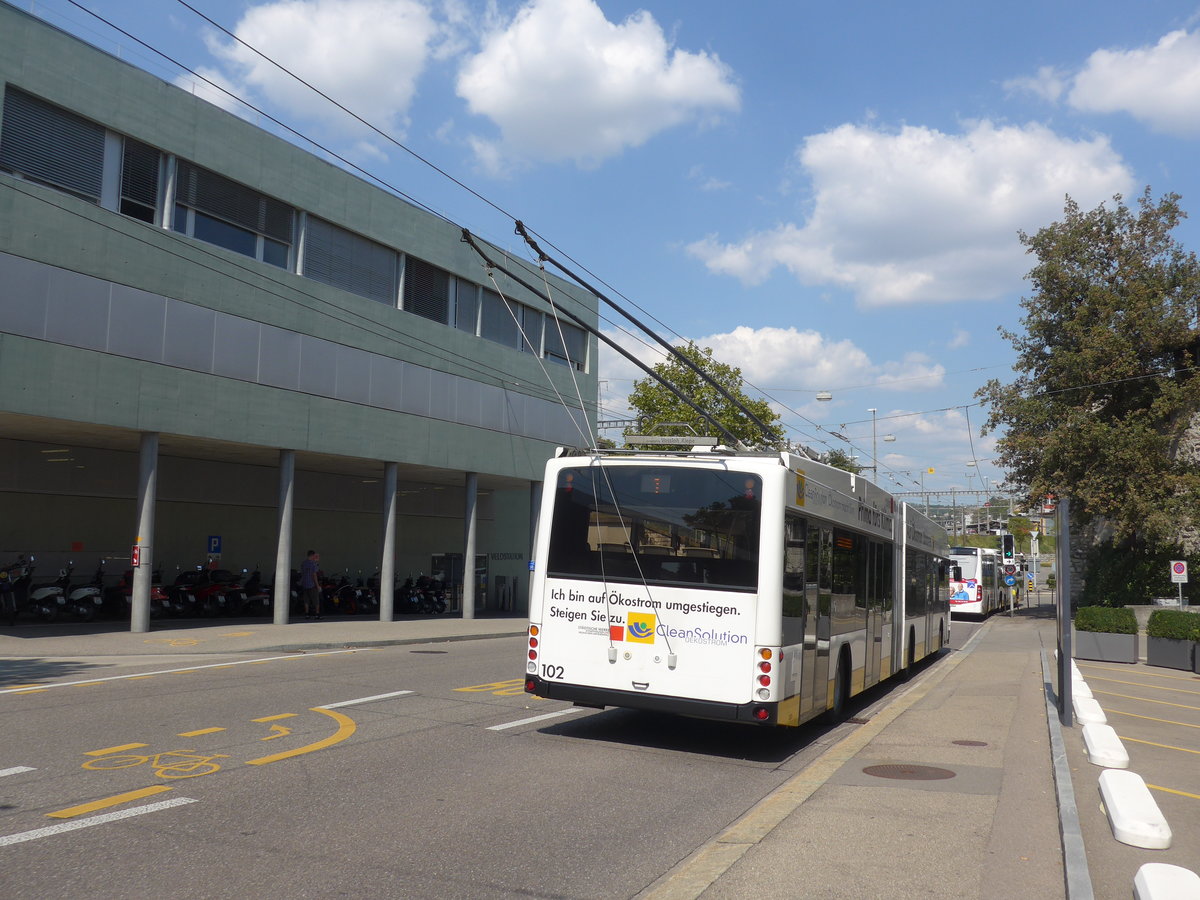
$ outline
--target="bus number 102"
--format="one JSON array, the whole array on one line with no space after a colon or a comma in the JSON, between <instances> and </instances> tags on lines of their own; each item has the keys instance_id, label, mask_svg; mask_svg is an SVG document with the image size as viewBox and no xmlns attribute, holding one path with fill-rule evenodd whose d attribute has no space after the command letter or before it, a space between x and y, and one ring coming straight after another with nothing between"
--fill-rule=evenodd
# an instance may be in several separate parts
<instances>
[{"instance_id":1,"label":"bus number 102","mask_svg":"<svg viewBox=\"0 0 1200 900\"><path fill-rule=\"evenodd\" d=\"M564 666L542 664L542 677L553 680L561 680L564 676Z\"/></svg>"}]
</instances>

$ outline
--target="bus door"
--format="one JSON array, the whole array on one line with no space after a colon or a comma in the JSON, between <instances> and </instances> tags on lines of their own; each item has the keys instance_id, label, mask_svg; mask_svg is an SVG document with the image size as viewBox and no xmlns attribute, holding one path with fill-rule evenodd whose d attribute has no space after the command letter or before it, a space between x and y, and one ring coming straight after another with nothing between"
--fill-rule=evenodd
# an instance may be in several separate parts
<instances>
[{"instance_id":1,"label":"bus door","mask_svg":"<svg viewBox=\"0 0 1200 900\"><path fill-rule=\"evenodd\" d=\"M882 600L884 595L883 574L884 546L871 540L868 544L867 563L867 576L864 588L866 592L866 659L865 686L879 682L883 633L883 605Z\"/></svg>"},{"instance_id":2,"label":"bus door","mask_svg":"<svg viewBox=\"0 0 1200 900\"><path fill-rule=\"evenodd\" d=\"M832 561L833 536L830 529L818 527L809 522L806 585L809 613L805 627L805 650L802 710L823 711L828 707L829 658L831 627Z\"/></svg>"}]
</instances>

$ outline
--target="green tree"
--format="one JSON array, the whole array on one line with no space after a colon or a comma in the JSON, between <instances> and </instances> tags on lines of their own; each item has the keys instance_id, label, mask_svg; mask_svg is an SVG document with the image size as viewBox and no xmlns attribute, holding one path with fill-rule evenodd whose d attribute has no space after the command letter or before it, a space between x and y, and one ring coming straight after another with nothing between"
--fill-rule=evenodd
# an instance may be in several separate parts
<instances>
[{"instance_id":1,"label":"green tree","mask_svg":"<svg viewBox=\"0 0 1200 900\"><path fill-rule=\"evenodd\" d=\"M674 357L655 366L654 371L679 389L690 399L748 446L763 445L780 446L783 441L783 430L777 423L779 418L766 401L748 399L742 389L741 369L714 360L711 348L699 348L693 343L677 348L770 428L768 436L736 406L724 398L717 389L680 361ZM708 422L654 378L636 380L628 401L642 422L641 428L648 432L658 426L658 433L674 433L678 430L665 430L661 427L669 423L683 423L692 427L696 434L725 438Z\"/></svg>"},{"instance_id":2,"label":"green tree","mask_svg":"<svg viewBox=\"0 0 1200 900\"><path fill-rule=\"evenodd\" d=\"M844 451L837 449L833 449L826 454L823 461L828 465L857 475L863 471L864 467L857 464L854 459Z\"/></svg>"},{"instance_id":3,"label":"green tree","mask_svg":"<svg viewBox=\"0 0 1200 900\"><path fill-rule=\"evenodd\" d=\"M1024 333L999 329L1017 350L1016 379L1007 385L992 379L976 394L991 408L985 431L1004 429L997 445L999 461L1013 483L1035 503L1047 493L1071 497L1073 511L1082 523L1101 516L1113 529L1115 541L1125 544L1176 543L1200 496L1199 470L1188 454L1179 454L1180 444L1200 405L1198 305L1200 298L1200 263L1171 234L1185 216L1174 193L1153 202L1148 187L1133 210L1117 194L1112 205L1084 212L1068 196L1063 219L1019 240L1038 260L1027 276L1035 292L1022 300Z\"/></svg>"}]
</instances>

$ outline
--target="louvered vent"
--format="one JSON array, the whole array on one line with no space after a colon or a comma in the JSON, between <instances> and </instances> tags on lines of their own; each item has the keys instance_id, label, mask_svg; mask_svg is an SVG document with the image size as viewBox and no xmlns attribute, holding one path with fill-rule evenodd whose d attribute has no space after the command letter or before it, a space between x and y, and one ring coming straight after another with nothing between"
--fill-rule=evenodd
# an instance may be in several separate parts
<instances>
[{"instance_id":1,"label":"louvered vent","mask_svg":"<svg viewBox=\"0 0 1200 900\"><path fill-rule=\"evenodd\" d=\"M101 195L105 134L102 126L32 96L11 86L6 89L3 110L3 126L0 130L0 168L71 192L93 202L98 202Z\"/></svg>"},{"instance_id":2,"label":"louvered vent","mask_svg":"<svg viewBox=\"0 0 1200 900\"><path fill-rule=\"evenodd\" d=\"M160 155L159 150L125 136L123 143L121 192L121 213L151 223L155 221L157 206L159 183Z\"/></svg>"},{"instance_id":3,"label":"louvered vent","mask_svg":"<svg viewBox=\"0 0 1200 900\"><path fill-rule=\"evenodd\" d=\"M511 314L503 298L496 292L483 289L481 325L481 337L517 349L521 348L523 341L521 334L512 314L520 315L520 305L509 300L513 311Z\"/></svg>"},{"instance_id":4,"label":"louvered vent","mask_svg":"<svg viewBox=\"0 0 1200 900\"><path fill-rule=\"evenodd\" d=\"M180 160L178 164L176 199L180 203L284 243L291 244L293 239L293 210L290 206L189 162Z\"/></svg>"},{"instance_id":5,"label":"louvered vent","mask_svg":"<svg viewBox=\"0 0 1200 900\"><path fill-rule=\"evenodd\" d=\"M443 324L448 324L450 277L448 273L421 260L408 256L405 264L404 287L404 309L415 314Z\"/></svg>"},{"instance_id":6,"label":"louvered vent","mask_svg":"<svg viewBox=\"0 0 1200 900\"><path fill-rule=\"evenodd\" d=\"M398 254L391 249L320 219L310 216L307 223L304 254L304 275L312 279L388 305L395 305L397 292L396 282Z\"/></svg>"}]
</instances>

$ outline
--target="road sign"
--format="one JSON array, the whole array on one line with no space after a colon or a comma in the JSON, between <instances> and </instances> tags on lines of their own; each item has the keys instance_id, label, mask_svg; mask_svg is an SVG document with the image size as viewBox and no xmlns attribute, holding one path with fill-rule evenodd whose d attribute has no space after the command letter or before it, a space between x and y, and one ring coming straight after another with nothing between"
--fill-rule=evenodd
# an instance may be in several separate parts
<instances>
[{"instance_id":1,"label":"road sign","mask_svg":"<svg viewBox=\"0 0 1200 900\"><path fill-rule=\"evenodd\" d=\"M1016 579L1015 575L1005 575L1004 581L1007 586L1011 587L1016 584Z\"/></svg>"},{"instance_id":2,"label":"road sign","mask_svg":"<svg viewBox=\"0 0 1200 900\"><path fill-rule=\"evenodd\" d=\"M1187 562L1182 560L1171 561L1171 579L1172 583L1188 583L1188 571Z\"/></svg>"},{"instance_id":3,"label":"road sign","mask_svg":"<svg viewBox=\"0 0 1200 900\"><path fill-rule=\"evenodd\" d=\"M222 550L222 539L220 535L208 535L208 545L206 553L210 555L220 555Z\"/></svg>"},{"instance_id":4,"label":"road sign","mask_svg":"<svg viewBox=\"0 0 1200 900\"><path fill-rule=\"evenodd\" d=\"M1017 566L1014 564L1005 564L1003 567L1004 574L1009 575L1015 575L1017 571Z\"/></svg>"}]
</instances>

